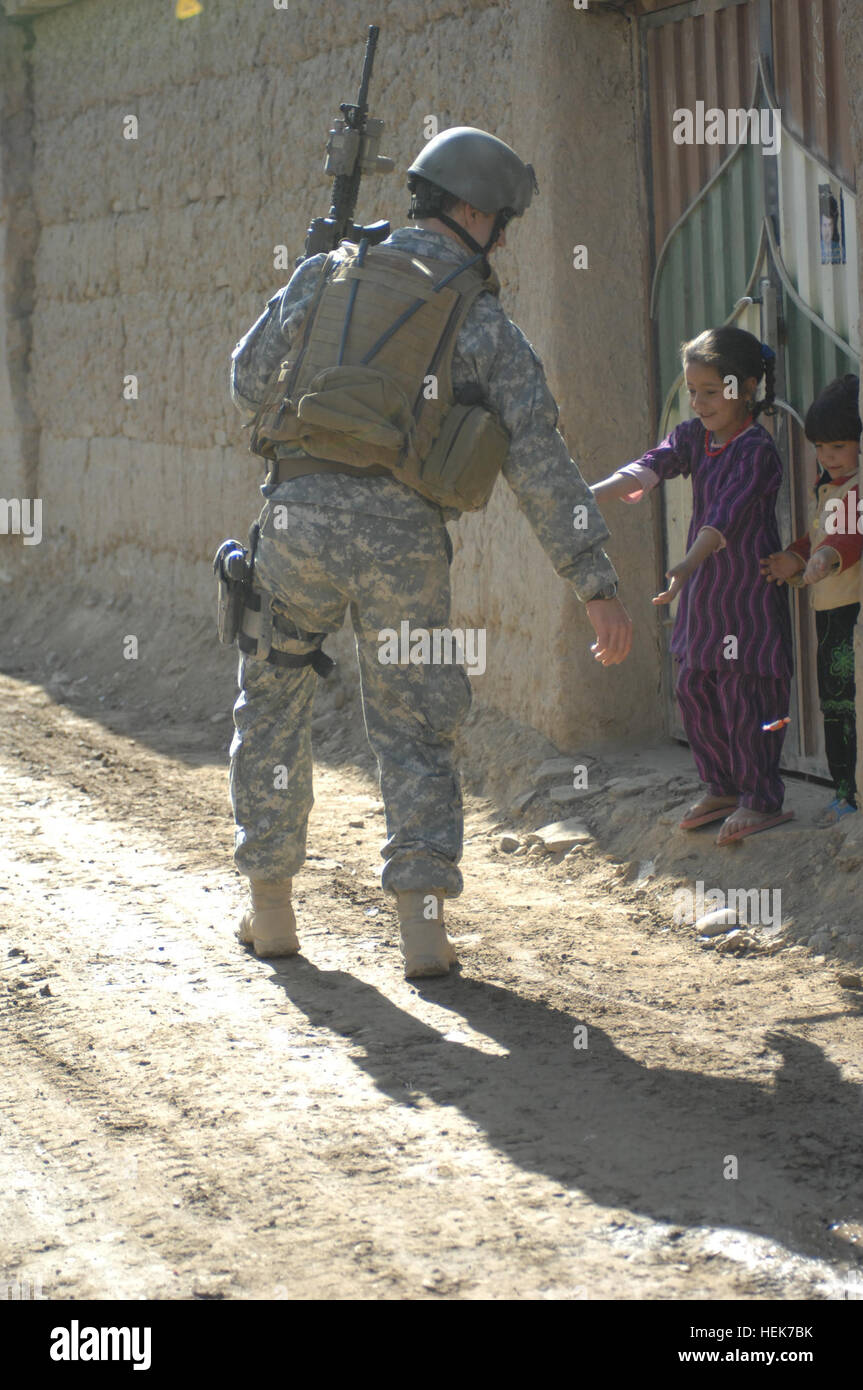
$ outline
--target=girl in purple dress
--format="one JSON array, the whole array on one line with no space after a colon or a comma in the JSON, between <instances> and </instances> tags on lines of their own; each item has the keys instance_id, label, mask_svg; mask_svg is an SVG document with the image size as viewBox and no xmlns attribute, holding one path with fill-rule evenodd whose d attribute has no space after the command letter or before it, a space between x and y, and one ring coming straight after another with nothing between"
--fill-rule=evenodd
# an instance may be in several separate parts
<instances>
[{"instance_id":1,"label":"girl in purple dress","mask_svg":"<svg viewBox=\"0 0 863 1390\"><path fill-rule=\"evenodd\" d=\"M685 829L723 818L717 843L726 844L793 818L782 810L785 787L778 771L784 729L765 730L788 715L792 666L791 628L787 594L762 576L758 558L781 548L774 507L782 480L782 464L772 438L756 418L774 399L774 352L748 332L727 325L704 332L681 348L684 373L694 418L680 424L656 447L591 488L598 501L610 497L636 502L661 481L678 475L692 478L693 510L685 557L667 571L669 586L652 601L665 606L681 595L671 646L679 665L676 689L683 725L707 793L688 808L680 824ZM765 379L764 399L755 400L761 377Z\"/></svg>"}]
</instances>

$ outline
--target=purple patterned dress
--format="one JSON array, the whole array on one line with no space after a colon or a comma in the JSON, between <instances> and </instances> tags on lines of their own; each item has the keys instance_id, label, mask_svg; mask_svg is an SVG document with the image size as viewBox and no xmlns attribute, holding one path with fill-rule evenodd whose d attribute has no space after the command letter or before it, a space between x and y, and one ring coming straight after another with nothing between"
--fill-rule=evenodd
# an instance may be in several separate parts
<instances>
[{"instance_id":1,"label":"purple patterned dress","mask_svg":"<svg viewBox=\"0 0 863 1390\"><path fill-rule=\"evenodd\" d=\"M701 776L715 795L739 795L740 804L771 812L782 806L784 788L777 769L784 733L764 735L761 724L787 715L793 659L787 588L763 579L758 559L782 548L774 509L782 479L782 463L770 434L756 422L715 455L706 454L707 432L698 418L679 424L663 442L620 471L633 477L633 489L626 500L636 501L659 482L679 475L692 478L693 510L686 549L705 525L720 532L724 544L694 571L682 590L670 649L680 665L677 692L684 725Z\"/></svg>"},{"instance_id":2,"label":"purple patterned dress","mask_svg":"<svg viewBox=\"0 0 863 1390\"><path fill-rule=\"evenodd\" d=\"M681 593L671 647L680 664L706 670L734 671L744 674L790 678L792 670L791 625L786 587L767 582L760 573L759 558L782 549L775 512L776 499L782 480L782 462L770 434L757 422L712 458L705 453L706 431L698 418L679 424L664 441L622 471L633 473L643 484L643 490L676 476L692 477L693 511L687 541L688 550L704 525L719 530L726 544L696 569ZM737 660L725 656L727 635L737 636ZM684 557L672 556L672 564Z\"/></svg>"}]
</instances>

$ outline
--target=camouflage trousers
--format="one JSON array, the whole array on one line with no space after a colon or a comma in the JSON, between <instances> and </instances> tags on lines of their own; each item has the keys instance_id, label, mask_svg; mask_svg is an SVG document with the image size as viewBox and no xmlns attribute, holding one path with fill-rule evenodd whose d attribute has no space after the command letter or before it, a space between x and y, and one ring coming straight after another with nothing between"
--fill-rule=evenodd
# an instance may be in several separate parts
<instances>
[{"instance_id":1,"label":"camouflage trousers","mask_svg":"<svg viewBox=\"0 0 863 1390\"><path fill-rule=\"evenodd\" d=\"M263 509L255 566L257 582L273 596L278 609L307 633L339 630L349 606L358 657L366 734L377 758L387 829L381 885L389 892L437 888L450 897L462 892L463 813L460 780L454 765L454 738L471 705L470 681L461 665L382 665L380 633L408 620L413 628L446 628L449 616L451 543L439 511L414 494L404 499L402 517L351 510L343 504L353 489L384 485L370 496L390 496L396 485L384 479L342 479L339 507L312 502L308 478L279 486ZM311 719L318 677L311 666L281 667L243 656L239 674L240 693L234 708L235 732L231 748L230 785L235 821L235 862L242 875L271 881L294 876L304 862L308 817L313 805ZM320 490L325 499L334 480L329 476Z\"/></svg>"}]
</instances>

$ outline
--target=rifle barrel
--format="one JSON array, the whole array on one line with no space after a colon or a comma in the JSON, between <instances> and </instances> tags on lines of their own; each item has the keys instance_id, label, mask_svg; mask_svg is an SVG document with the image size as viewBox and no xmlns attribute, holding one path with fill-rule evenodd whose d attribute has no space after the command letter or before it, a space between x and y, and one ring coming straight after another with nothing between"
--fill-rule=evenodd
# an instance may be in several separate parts
<instances>
[{"instance_id":1,"label":"rifle barrel","mask_svg":"<svg viewBox=\"0 0 863 1390\"><path fill-rule=\"evenodd\" d=\"M361 117L365 115L367 110L368 94L379 31L379 27L375 25L370 25L368 35L364 58L364 62L359 93L357 103Z\"/></svg>"}]
</instances>

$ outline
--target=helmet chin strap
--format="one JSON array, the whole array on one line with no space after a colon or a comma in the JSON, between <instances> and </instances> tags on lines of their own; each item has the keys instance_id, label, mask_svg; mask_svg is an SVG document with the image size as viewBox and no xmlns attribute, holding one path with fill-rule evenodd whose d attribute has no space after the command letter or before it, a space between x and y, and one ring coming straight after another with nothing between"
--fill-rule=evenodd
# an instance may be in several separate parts
<instances>
[{"instance_id":1,"label":"helmet chin strap","mask_svg":"<svg viewBox=\"0 0 863 1390\"><path fill-rule=\"evenodd\" d=\"M443 223L461 239L474 253L483 257L482 263L482 270L483 280L491 275L491 268L487 259L488 254L495 244L506 221L506 214L502 211L497 211L490 235L484 247L459 223L445 213L439 212L435 214L436 218Z\"/></svg>"}]
</instances>

